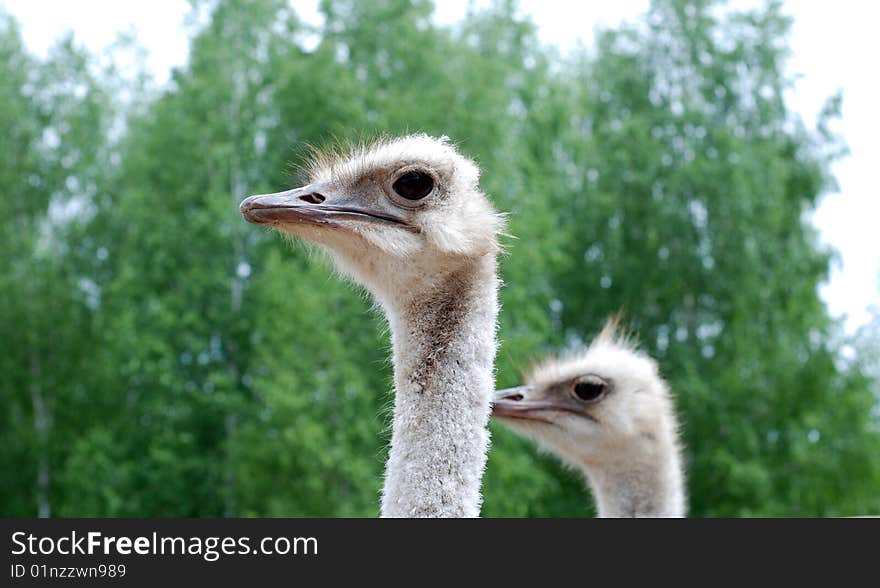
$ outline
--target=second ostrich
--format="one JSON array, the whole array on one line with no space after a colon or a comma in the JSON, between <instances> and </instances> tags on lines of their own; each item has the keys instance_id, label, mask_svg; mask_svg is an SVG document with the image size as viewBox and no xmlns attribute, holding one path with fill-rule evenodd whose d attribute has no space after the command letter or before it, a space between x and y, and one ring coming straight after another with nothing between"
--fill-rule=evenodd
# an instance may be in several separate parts
<instances>
[{"instance_id":1,"label":"second ostrich","mask_svg":"<svg viewBox=\"0 0 880 588\"><path fill-rule=\"evenodd\" d=\"M600 517L683 517L686 513L685 487L675 413L667 386L659 374L656 363L617 333L612 320L586 351L568 357L547 359L533 369L524 386L497 391L493 407L493 416L515 431L534 439L543 447L582 472L592 490Z\"/></svg>"},{"instance_id":2,"label":"second ostrich","mask_svg":"<svg viewBox=\"0 0 880 588\"><path fill-rule=\"evenodd\" d=\"M494 382L498 280L496 274L497 237L503 220L478 188L479 169L444 139L413 135L353 148L343 153L317 155L310 168L311 182L301 189L246 198L239 207L248 222L266 225L315 244L327 252L342 272L367 288L384 309L392 335L395 393L391 446L385 474L381 512L384 517L478 517L481 501L480 488L489 442L488 422Z\"/></svg>"}]
</instances>

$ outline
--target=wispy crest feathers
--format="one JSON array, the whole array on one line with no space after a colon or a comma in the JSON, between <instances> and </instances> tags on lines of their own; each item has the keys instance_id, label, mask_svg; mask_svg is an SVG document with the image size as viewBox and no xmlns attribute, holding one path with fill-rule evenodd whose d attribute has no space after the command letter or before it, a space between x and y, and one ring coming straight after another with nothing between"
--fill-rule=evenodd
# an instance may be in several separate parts
<instances>
[{"instance_id":1,"label":"wispy crest feathers","mask_svg":"<svg viewBox=\"0 0 880 588\"><path fill-rule=\"evenodd\" d=\"M454 153L454 147L447 136L433 137L423 133L412 134L396 137L384 133L370 136L363 135L357 138L341 138L334 136L327 142L317 145L307 144L307 155L303 164L296 166L313 181L319 181L331 177L347 176L351 179L357 179L355 176L378 165L402 159L415 158L432 159L438 155L448 157ZM449 152L437 154L437 148L445 148Z\"/></svg>"},{"instance_id":2,"label":"wispy crest feathers","mask_svg":"<svg viewBox=\"0 0 880 588\"><path fill-rule=\"evenodd\" d=\"M638 350L637 337L623 325L622 313L618 312L608 318L598 335L590 343L588 347L569 351L556 355L552 355L532 364L524 375L525 382L532 383L562 381L581 374L583 370L594 366L597 359L611 356L615 361L611 364L606 364L604 358L598 365L630 365L634 369L656 370L656 364L651 357Z\"/></svg>"},{"instance_id":3,"label":"wispy crest feathers","mask_svg":"<svg viewBox=\"0 0 880 588\"><path fill-rule=\"evenodd\" d=\"M620 347L632 351L637 351L638 344L637 335L625 326L622 311L617 311L608 318L599 333L590 344L590 348L606 345Z\"/></svg>"},{"instance_id":4,"label":"wispy crest feathers","mask_svg":"<svg viewBox=\"0 0 880 588\"><path fill-rule=\"evenodd\" d=\"M319 144L306 144L307 154L303 163L297 166L310 177L315 177L325 173L330 173L339 165L352 159L363 158L366 153L387 144L392 140L391 136L384 133L369 135L362 134L354 138L331 135L329 139Z\"/></svg>"}]
</instances>

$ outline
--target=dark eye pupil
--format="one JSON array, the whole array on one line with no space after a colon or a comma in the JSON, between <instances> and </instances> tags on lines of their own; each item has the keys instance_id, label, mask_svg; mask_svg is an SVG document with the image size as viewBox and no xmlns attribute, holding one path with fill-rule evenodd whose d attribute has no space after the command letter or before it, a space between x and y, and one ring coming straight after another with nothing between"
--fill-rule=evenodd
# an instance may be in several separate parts
<instances>
[{"instance_id":1,"label":"dark eye pupil","mask_svg":"<svg viewBox=\"0 0 880 588\"><path fill-rule=\"evenodd\" d=\"M576 395L582 400L587 401L593 401L598 399L605 393L605 385L601 383L584 382L580 382L575 385L574 390Z\"/></svg>"},{"instance_id":2,"label":"dark eye pupil","mask_svg":"<svg viewBox=\"0 0 880 588\"><path fill-rule=\"evenodd\" d=\"M431 176L421 172L414 171L406 173L396 180L392 187L395 192L400 196L409 200L418 200L428 195L435 185Z\"/></svg>"}]
</instances>

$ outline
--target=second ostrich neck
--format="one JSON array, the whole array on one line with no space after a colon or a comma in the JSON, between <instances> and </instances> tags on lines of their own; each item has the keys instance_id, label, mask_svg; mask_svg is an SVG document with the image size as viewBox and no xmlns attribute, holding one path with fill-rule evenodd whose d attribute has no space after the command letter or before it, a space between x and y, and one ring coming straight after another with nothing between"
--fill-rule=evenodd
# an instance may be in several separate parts
<instances>
[{"instance_id":1,"label":"second ostrich neck","mask_svg":"<svg viewBox=\"0 0 880 588\"><path fill-rule=\"evenodd\" d=\"M685 517L684 487L678 450L673 446L660 451L632 455L618 454L613 461L599 463L584 463L581 467L592 490L599 516L615 518L636 517Z\"/></svg>"},{"instance_id":2,"label":"second ostrich neck","mask_svg":"<svg viewBox=\"0 0 880 588\"><path fill-rule=\"evenodd\" d=\"M395 302L388 312L392 334L395 371L395 401L392 437L382 501L382 517L477 517L480 509L480 488L489 442L487 426L494 383L493 365L496 348L497 291L496 262L493 255L487 255L441 275L432 277L426 287Z\"/></svg>"}]
</instances>

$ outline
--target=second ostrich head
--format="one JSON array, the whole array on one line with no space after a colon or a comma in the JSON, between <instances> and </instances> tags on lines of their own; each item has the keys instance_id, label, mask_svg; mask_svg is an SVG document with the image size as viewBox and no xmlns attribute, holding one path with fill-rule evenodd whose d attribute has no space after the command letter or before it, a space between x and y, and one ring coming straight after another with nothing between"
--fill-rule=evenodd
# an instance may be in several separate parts
<instances>
[{"instance_id":1,"label":"second ostrich head","mask_svg":"<svg viewBox=\"0 0 880 588\"><path fill-rule=\"evenodd\" d=\"M631 343L616 332L615 321L611 321L587 350L564 357L547 359L532 369L523 386L497 391L493 407L493 416L518 433L532 438L542 447L583 472L594 492L600 516L684 516L685 501L676 416L667 385L661 377L656 362L645 354L637 351Z\"/></svg>"}]
</instances>

